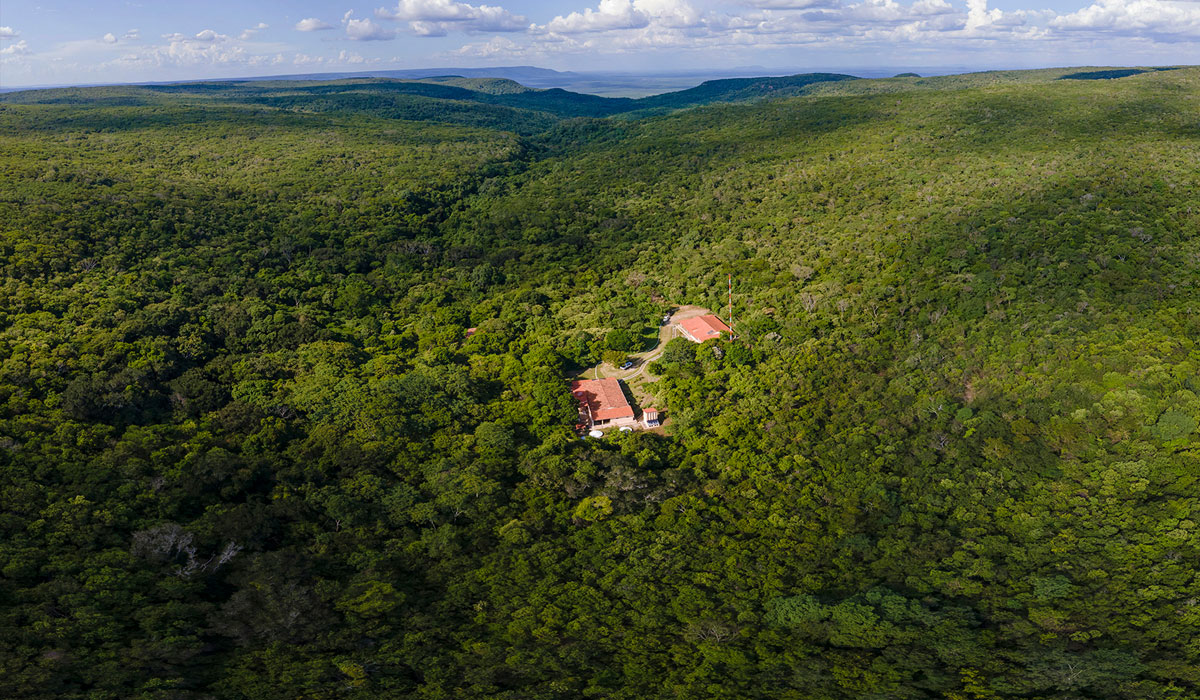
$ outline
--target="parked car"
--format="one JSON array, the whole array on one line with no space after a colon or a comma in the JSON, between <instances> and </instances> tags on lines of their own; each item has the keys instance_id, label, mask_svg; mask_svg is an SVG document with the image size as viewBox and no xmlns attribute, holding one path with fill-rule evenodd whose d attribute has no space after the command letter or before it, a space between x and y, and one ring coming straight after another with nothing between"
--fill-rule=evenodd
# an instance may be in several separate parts
<instances>
[{"instance_id":1,"label":"parked car","mask_svg":"<svg viewBox=\"0 0 1200 700\"><path fill-rule=\"evenodd\" d=\"M620 370L625 370L630 368L634 366L635 363L631 360L627 361L620 366Z\"/></svg>"}]
</instances>

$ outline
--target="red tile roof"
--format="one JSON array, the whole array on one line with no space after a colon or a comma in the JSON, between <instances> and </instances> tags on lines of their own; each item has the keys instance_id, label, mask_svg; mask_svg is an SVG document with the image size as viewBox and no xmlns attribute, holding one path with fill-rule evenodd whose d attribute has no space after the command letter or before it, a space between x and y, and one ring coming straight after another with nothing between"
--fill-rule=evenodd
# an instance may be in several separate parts
<instances>
[{"instance_id":1,"label":"red tile roof","mask_svg":"<svg viewBox=\"0 0 1200 700\"><path fill-rule=\"evenodd\" d=\"M587 405L591 411L591 419L595 421L634 417L633 409L626 400L620 384L619 380L610 378L595 380L579 380L571 383L570 388L575 397L582 403Z\"/></svg>"},{"instance_id":2,"label":"red tile roof","mask_svg":"<svg viewBox=\"0 0 1200 700\"><path fill-rule=\"evenodd\" d=\"M682 320L677 323L689 337L698 342L703 342L710 339L719 337L722 332L732 334L727 325L716 316L711 314Z\"/></svg>"}]
</instances>

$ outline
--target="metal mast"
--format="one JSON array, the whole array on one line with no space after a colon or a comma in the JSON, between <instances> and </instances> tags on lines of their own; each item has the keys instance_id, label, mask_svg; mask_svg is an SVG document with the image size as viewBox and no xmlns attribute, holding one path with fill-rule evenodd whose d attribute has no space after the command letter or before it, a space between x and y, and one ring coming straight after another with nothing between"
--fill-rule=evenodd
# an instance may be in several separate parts
<instances>
[{"instance_id":1,"label":"metal mast","mask_svg":"<svg viewBox=\"0 0 1200 700\"><path fill-rule=\"evenodd\" d=\"M728 309L729 327L732 331L733 324L732 317L732 274L729 272L728 279Z\"/></svg>"}]
</instances>

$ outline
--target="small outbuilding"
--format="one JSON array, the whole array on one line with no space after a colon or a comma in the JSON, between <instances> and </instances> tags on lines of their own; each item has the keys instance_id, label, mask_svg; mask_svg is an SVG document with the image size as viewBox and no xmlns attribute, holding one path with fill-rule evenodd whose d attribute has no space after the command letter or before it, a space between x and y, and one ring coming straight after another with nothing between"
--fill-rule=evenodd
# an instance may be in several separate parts
<instances>
[{"instance_id":1,"label":"small outbuilding","mask_svg":"<svg viewBox=\"0 0 1200 700\"><path fill-rule=\"evenodd\" d=\"M605 427L633 426L637 423L634 410L625 397L620 380L612 378L591 380L579 380L571 382L570 389L580 404L580 422L590 429Z\"/></svg>"},{"instance_id":2,"label":"small outbuilding","mask_svg":"<svg viewBox=\"0 0 1200 700\"><path fill-rule=\"evenodd\" d=\"M647 408L643 410L643 423L646 428L652 428L657 427L661 424L658 410L653 408Z\"/></svg>"},{"instance_id":3,"label":"small outbuilding","mask_svg":"<svg viewBox=\"0 0 1200 700\"><path fill-rule=\"evenodd\" d=\"M688 340L698 343L702 343L708 340L719 338L722 332L732 336L732 332L728 326L715 315L709 314L685 319L678 321L676 327Z\"/></svg>"}]
</instances>

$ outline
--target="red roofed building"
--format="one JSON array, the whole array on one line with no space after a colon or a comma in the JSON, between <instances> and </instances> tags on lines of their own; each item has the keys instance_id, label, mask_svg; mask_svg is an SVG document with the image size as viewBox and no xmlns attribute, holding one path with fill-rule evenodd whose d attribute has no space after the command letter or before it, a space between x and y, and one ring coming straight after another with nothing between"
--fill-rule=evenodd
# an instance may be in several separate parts
<instances>
[{"instance_id":1,"label":"red roofed building","mask_svg":"<svg viewBox=\"0 0 1200 700\"><path fill-rule=\"evenodd\" d=\"M733 334L728 326L715 315L710 314L681 320L677 322L677 327L687 339L697 343L702 343L711 339L719 338L721 333Z\"/></svg>"},{"instance_id":2,"label":"red roofed building","mask_svg":"<svg viewBox=\"0 0 1200 700\"><path fill-rule=\"evenodd\" d=\"M570 387L572 393L580 403L581 419L589 429L610 426L635 426L634 409L626 399L619 380L611 378L593 380L579 380L571 382Z\"/></svg>"}]
</instances>

